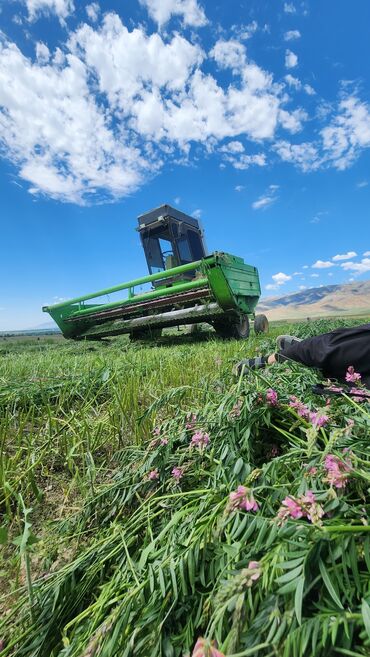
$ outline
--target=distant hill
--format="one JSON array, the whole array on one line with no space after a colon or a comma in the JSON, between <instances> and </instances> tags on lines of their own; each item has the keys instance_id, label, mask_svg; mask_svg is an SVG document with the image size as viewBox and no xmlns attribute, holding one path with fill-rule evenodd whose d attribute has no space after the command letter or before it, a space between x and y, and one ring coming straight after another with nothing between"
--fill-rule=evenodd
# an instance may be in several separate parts
<instances>
[{"instance_id":1,"label":"distant hill","mask_svg":"<svg viewBox=\"0 0 370 657\"><path fill-rule=\"evenodd\" d=\"M316 288L312 288L280 297L262 298L256 311L266 314L270 320L301 319L305 317L321 317L333 315L355 315L370 314L370 280L342 285L330 285Z\"/></svg>"}]
</instances>

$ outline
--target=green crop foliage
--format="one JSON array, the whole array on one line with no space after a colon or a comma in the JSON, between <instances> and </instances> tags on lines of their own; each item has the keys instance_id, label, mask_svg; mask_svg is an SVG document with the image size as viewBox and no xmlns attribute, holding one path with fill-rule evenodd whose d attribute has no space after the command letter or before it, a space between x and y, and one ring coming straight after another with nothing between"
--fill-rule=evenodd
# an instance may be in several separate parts
<instances>
[{"instance_id":1,"label":"green crop foliage","mask_svg":"<svg viewBox=\"0 0 370 657\"><path fill-rule=\"evenodd\" d=\"M104 344L53 342L0 343L0 657L189 657L199 636L215 642L226 657L307 657L368 656L370 652L370 404L355 402L345 395L326 399L311 392L320 375L295 364L282 364L235 380L230 371L239 358L273 351L278 333L294 333L303 337L361 321L322 320L273 327L268 336L251 337L247 342L219 341L202 333L196 342L174 333L157 344L130 344L123 338Z\"/></svg>"}]
</instances>

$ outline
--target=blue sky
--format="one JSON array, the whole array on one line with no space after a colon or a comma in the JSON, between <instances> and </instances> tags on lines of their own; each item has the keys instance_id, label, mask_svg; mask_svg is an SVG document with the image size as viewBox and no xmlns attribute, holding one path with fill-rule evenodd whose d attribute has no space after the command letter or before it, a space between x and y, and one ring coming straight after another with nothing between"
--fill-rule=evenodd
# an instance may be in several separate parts
<instances>
[{"instance_id":1,"label":"blue sky","mask_svg":"<svg viewBox=\"0 0 370 657\"><path fill-rule=\"evenodd\" d=\"M28 328L47 321L40 306L139 276L147 270L135 228L137 215L166 201L202 219L209 250L226 250L259 267L264 296L281 295L307 287L367 279L370 271L370 33L370 4L367 0L275 1L119 0L88 2L73 0L2 0L0 7L0 177L1 201L0 284L0 330Z\"/></svg>"}]
</instances>

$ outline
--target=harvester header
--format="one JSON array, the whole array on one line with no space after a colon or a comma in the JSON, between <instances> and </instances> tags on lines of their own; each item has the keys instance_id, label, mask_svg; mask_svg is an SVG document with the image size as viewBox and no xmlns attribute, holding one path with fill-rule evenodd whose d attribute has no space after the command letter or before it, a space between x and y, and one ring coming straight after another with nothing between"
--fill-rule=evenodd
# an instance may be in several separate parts
<instances>
[{"instance_id":1,"label":"harvester header","mask_svg":"<svg viewBox=\"0 0 370 657\"><path fill-rule=\"evenodd\" d=\"M254 312L260 296L260 286L258 272L255 267L245 264L242 258L218 251L207 255L203 232L199 223L196 219L168 205L163 205L138 217L138 230L149 270L148 275L54 305L43 307L43 311L48 312L57 324L66 338L96 340L128 332L131 338L158 337L162 329L168 327L206 322L212 325L221 337L247 338L249 334L249 317L254 317L255 332L268 331L268 323L266 317L262 315L255 317ZM126 290L126 296L115 301L104 301L102 297ZM136 290L144 285L151 286L146 290Z\"/></svg>"}]
</instances>

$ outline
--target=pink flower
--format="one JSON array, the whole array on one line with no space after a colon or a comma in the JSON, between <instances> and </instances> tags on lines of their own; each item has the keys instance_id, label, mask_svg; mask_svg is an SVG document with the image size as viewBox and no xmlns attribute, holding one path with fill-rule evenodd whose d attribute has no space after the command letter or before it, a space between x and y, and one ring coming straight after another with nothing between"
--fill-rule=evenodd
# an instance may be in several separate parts
<instances>
[{"instance_id":1,"label":"pink flower","mask_svg":"<svg viewBox=\"0 0 370 657\"><path fill-rule=\"evenodd\" d=\"M346 382L351 382L353 383L361 380L361 374L355 371L353 366L349 366L346 373L345 378Z\"/></svg>"},{"instance_id":2,"label":"pink flower","mask_svg":"<svg viewBox=\"0 0 370 657\"><path fill-rule=\"evenodd\" d=\"M309 415L309 419L313 426L317 427L318 428L325 426L329 421L329 417L326 415L319 412L310 412Z\"/></svg>"},{"instance_id":3,"label":"pink flower","mask_svg":"<svg viewBox=\"0 0 370 657\"><path fill-rule=\"evenodd\" d=\"M308 474L312 476L316 475L317 473L317 468L313 466L314 467L309 468L308 470Z\"/></svg>"},{"instance_id":4,"label":"pink flower","mask_svg":"<svg viewBox=\"0 0 370 657\"><path fill-rule=\"evenodd\" d=\"M277 392L273 389L269 388L266 393L266 400L268 404L272 406L276 406L278 403L278 396Z\"/></svg>"},{"instance_id":5,"label":"pink flower","mask_svg":"<svg viewBox=\"0 0 370 657\"><path fill-rule=\"evenodd\" d=\"M231 511L238 509L257 512L259 508L258 502L254 498L252 491L244 486L240 485L237 490L230 493L229 498L228 510Z\"/></svg>"},{"instance_id":6,"label":"pink flower","mask_svg":"<svg viewBox=\"0 0 370 657\"><path fill-rule=\"evenodd\" d=\"M314 524L321 524L321 519L324 514L322 507L317 503L314 494L308 490L305 495L296 498L289 496L283 500L277 516L278 520L278 524L283 525L289 518L298 519L304 517L306 518Z\"/></svg>"},{"instance_id":7,"label":"pink flower","mask_svg":"<svg viewBox=\"0 0 370 657\"><path fill-rule=\"evenodd\" d=\"M176 481L180 481L183 475L183 468L179 467L174 467L171 473L173 477Z\"/></svg>"},{"instance_id":8,"label":"pink flower","mask_svg":"<svg viewBox=\"0 0 370 657\"><path fill-rule=\"evenodd\" d=\"M168 444L168 439L164 437L162 438L161 438L160 442L161 446L164 446Z\"/></svg>"},{"instance_id":9,"label":"pink flower","mask_svg":"<svg viewBox=\"0 0 370 657\"><path fill-rule=\"evenodd\" d=\"M155 427L152 432L154 436L159 436L161 432L161 428L157 427Z\"/></svg>"},{"instance_id":10,"label":"pink flower","mask_svg":"<svg viewBox=\"0 0 370 657\"><path fill-rule=\"evenodd\" d=\"M309 408L302 403L297 397L293 396L291 396L289 406L296 410L298 415L306 419L308 419L310 412Z\"/></svg>"},{"instance_id":11,"label":"pink flower","mask_svg":"<svg viewBox=\"0 0 370 657\"><path fill-rule=\"evenodd\" d=\"M349 477L348 473L352 470L350 457L348 457L344 460L340 459L334 455L328 454L325 459L324 466L327 472L327 477L323 480L326 481L332 486L339 489L344 488L347 484Z\"/></svg>"},{"instance_id":12,"label":"pink flower","mask_svg":"<svg viewBox=\"0 0 370 657\"><path fill-rule=\"evenodd\" d=\"M197 447L201 449L205 447L209 444L210 440L209 434L205 433L204 433L200 430L199 429L192 437L190 445L192 447Z\"/></svg>"},{"instance_id":13,"label":"pink flower","mask_svg":"<svg viewBox=\"0 0 370 657\"><path fill-rule=\"evenodd\" d=\"M212 641L202 638L198 638L193 650L191 657L225 657L225 655L218 650L216 642Z\"/></svg>"},{"instance_id":14,"label":"pink flower","mask_svg":"<svg viewBox=\"0 0 370 657\"><path fill-rule=\"evenodd\" d=\"M259 579L261 573L260 568L260 563L257 561L250 561L248 565L248 570L251 571L250 578L253 582Z\"/></svg>"},{"instance_id":15,"label":"pink flower","mask_svg":"<svg viewBox=\"0 0 370 657\"><path fill-rule=\"evenodd\" d=\"M159 478L159 474L158 469L154 469L148 473L148 479L151 480L158 480Z\"/></svg>"}]
</instances>

